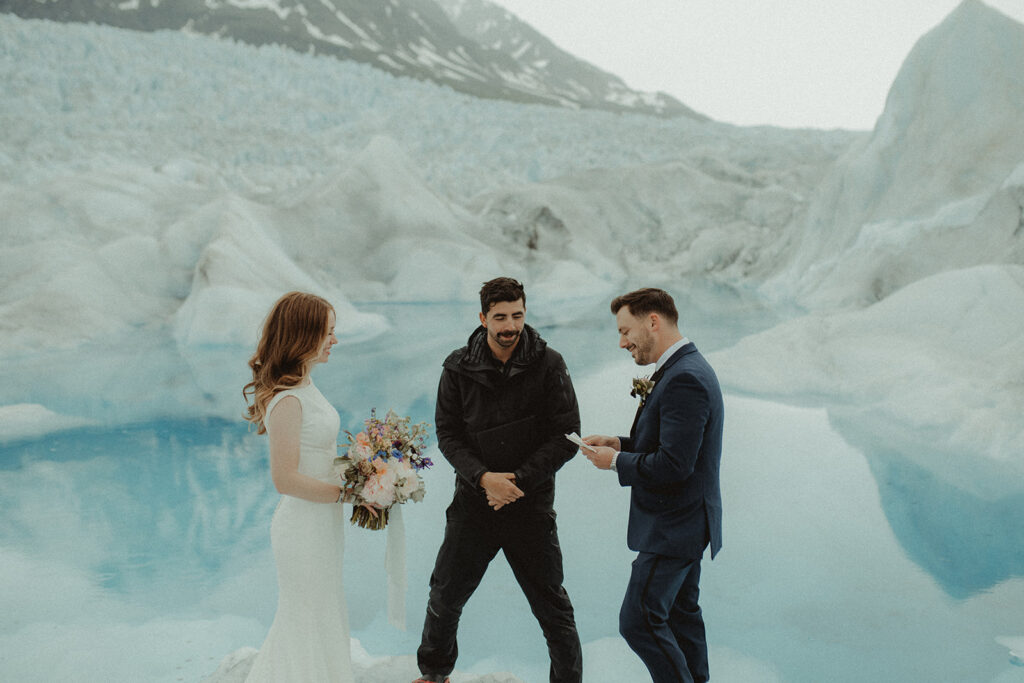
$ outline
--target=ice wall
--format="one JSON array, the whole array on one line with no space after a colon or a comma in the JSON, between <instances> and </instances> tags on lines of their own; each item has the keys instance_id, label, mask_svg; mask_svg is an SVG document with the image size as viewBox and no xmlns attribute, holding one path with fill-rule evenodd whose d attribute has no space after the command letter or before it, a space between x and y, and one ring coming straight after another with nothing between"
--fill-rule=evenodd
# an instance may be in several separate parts
<instances>
[{"instance_id":1,"label":"ice wall","mask_svg":"<svg viewBox=\"0 0 1024 683\"><path fill-rule=\"evenodd\" d=\"M921 466L988 499L1016 492L1024 472L1024 424L1020 419L1024 388L1024 267L1013 265L988 265L936 274L908 286L871 307L840 313L806 315L749 337L729 349L710 355L724 383L764 396L825 403L838 427L854 434L858 443L871 443L913 456Z\"/></svg>"},{"instance_id":2,"label":"ice wall","mask_svg":"<svg viewBox=\"0 0 1024 683\"><path fill-rule=\"evenodd\" d=\"M268 47L257 48L175 33L141 34L103 27L28 21L0 15L0 80L10 97L0 98L0 266L0 348L5 355L127 338L141 330L170 335L184 348L250 341L274 295L291 288L311 289L329 297L342 313L340 331L351 340L371 338L386 326L379 316L358 313L349 302L471 300L483 281L504 272L527 281L534 302L558 306L563 320L579 315L614 292L628 277L652 274L647 260L657 257L659 276L708 271L742 277L805 198L823 168L856 136L840 132L747 130L716 124L478 101L432 85L393 77L372 69ZM638 250L639 236L652 242Z\"/></svg>"},{"instance_id":3,"label":"ice wall","mask_svg":"<svg viewBox=\"0 0 1024 683\"><path fill-rule=\"evenodd\" d=\"M796 302L811 312L746 340L714 358L731 389L825 405L836 427L859 446L902 454L956 487L988 501L1011 494L1024 469L1019 405L1024 405L1024 351L1019 342L1024 329L1021 268L1024 263L1024 125L1024 27L976 0L967 0L914 46L894 83L884 111L870 138L855 143L837 162L810 201L806 217L792 221L780 252L780 272L768 278L760 290L781 300Z\"/></svg>"},{"instance_id":4,"label":"ice wall","mask_svg":"<svg viewBox=\"0 0 1024 683\"><path fill-rule=\"evenodd\" d=\"M841 157L812 198L806 220L793 223L791 265L768 289L798 299L810 307L860 306L880 300L903 285L944 270L988 263L1024 263L1024 236L1022 212L1024 205L1024 130L1019 117L1024 108L1024 26L976 0L966 0L937 27L920 39L908 56L892 86L884 109L870 138L856 143Z\"/></svg>"}]
</instances>

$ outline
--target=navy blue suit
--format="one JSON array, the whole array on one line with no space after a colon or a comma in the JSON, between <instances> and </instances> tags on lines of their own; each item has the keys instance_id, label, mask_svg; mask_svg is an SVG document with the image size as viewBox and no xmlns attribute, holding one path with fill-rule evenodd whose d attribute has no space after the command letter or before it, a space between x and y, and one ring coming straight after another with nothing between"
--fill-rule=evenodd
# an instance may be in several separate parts
<instances>
[{"instance_id":1,"label":"navy blue suit","mask_svg":"<svg viewBox=\"0 0 1024 683\"><path fill-rule=\"evenodd\" d=\"M638 412L629 437L620 437L620 451L616 464L620 485L632 487L627 540L630 549L638 552L620 614L620 632L647 666L655 683L708 680L707 651L702 615L697 603L701 556L710 544L712 559L721 547L722 506L719 479L724 411L720 387L715 372L691 342L675 352L652 378L655 385Z\"/></svg>"}]
</instances>

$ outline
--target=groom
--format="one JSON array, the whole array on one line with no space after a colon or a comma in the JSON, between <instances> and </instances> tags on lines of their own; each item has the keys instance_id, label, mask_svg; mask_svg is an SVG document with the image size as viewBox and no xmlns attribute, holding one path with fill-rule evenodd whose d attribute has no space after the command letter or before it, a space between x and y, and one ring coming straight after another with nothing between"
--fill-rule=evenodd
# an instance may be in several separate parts
<instances>
[{"instance_id":1,"label":"groom","mask_svg":"<svg viewBox=\"0 0 1024 683\"><path fill-rule=\"evenodd\" d=\"M575 393L564 361L526 321L525 293L520 282L503 276L485 283L480 292L480 325L471 335L467 345L451 353L443 364L436 405L435 420L439 449L457 473L454 498L447 510L445 535L433 570L422 638L417 657L422 676L416 683L446 683L458 657L457 630L462 611L498 550L502 550L542 629L550 657L551 683L581 683L582 655L572 607L563 583L562 557L554 520L555 473L577 450L563 435L579 430L579 414Z\"/></svg>"},{"instance_id":2,"label":"groom","mask_svg":"<svg viewBox=\"0 0 1024 683\"><path fill-rule=\"evenodd\" d=\"M712 560L720 548L722 510L719 477L724 412L720 387L714 371L692 343L679 333L677 309L671 296L661 289L645 288L618 297L610 303L619 331L619 346L629 351L637 365L657 364L650 380L634 380L634 394L640 396L640 406L628 437L592 435L585 438L583 452L597 468L616 471L620 485L632 487L627 539L629 548L638 552L620 611L620 633L646 665L654 683L705 681L709 679L707 647L702 613L698 603L701 556L710 544Z\"/></svg>"}]
</instances>

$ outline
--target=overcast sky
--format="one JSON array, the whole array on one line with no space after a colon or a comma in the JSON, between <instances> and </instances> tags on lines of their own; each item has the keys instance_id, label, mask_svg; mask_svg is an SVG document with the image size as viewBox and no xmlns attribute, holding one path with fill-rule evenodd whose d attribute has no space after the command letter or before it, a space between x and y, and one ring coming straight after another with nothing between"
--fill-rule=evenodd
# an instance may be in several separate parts
<instances>
[{"instance_id":1,"label":"overcast sky","mask_svg":"<svg viewBox=\"0 0 1024 683\"><path fill-rule=\"evenodd\" d=\"M720 121L744 125L768 124L789 127L871 129L883 109L887 92L903 61L918 38L942 21L959 4L959 0L492 0L503 5L567 51L623 78L632 89L665 91L692 108ZM989 0L985 3L1024 23L1024 0Z\"/></svg>"}]
</instances>

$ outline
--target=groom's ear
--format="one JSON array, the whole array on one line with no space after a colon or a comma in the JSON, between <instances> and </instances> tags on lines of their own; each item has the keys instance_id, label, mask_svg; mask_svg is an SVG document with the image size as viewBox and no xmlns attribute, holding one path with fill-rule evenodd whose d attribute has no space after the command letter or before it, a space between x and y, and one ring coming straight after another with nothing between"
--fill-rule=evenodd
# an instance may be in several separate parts
<instances>
[{"instance_id":1,"label":"groom's ear","mask_svg":"<svg viewBox=\"0 0 1024 683\"><path fill-rule=\"evenodd\" d=\"M661 318L659 314L651 312L648 316L648 325L651 331L658 331L661 326Z\"/></svg>"},{"instance_id":2,"label":"groom's ear","mask_svg":"<svg viewBox=\"0 0 1024 683\"><path fill-rule=\"evenodd\" d=\"M481 311L479 314L480 321L482 325L486 328L486 317Z\"/></svg>"}]
</instances>

